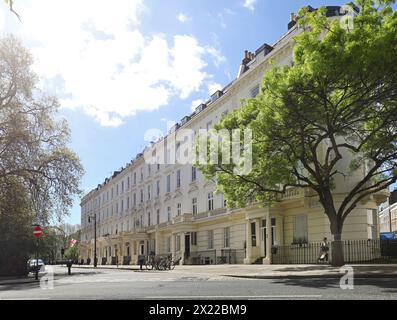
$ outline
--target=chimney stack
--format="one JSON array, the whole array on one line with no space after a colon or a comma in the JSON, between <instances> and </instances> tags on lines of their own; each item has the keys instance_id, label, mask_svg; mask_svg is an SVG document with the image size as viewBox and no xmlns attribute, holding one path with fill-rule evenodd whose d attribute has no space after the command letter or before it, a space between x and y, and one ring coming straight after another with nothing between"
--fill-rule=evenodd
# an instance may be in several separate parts
<instances>
[{"instance_id":1,"label":"chimney stack","mask_svg":"<svg viewBox=\"0 0 397 320\"><path fill-rule=\"evenodd\" d=\"M288 24L288 30L292 28L297 22L297 16L293 11L290 15L290 22Z\"/></svg>"}]
</instances>

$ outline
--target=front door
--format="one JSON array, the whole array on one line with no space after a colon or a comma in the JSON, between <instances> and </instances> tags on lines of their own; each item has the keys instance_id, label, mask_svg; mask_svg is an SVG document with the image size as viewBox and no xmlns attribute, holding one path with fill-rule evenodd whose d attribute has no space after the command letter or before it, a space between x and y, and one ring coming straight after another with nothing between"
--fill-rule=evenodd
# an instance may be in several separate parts
<instances>
[{"instance_id":1,"label":"front door","mask_svg":"<svg viewBox=\"0 0 397 320\"><path fill-rule=\"evenodd\" d=\"M140 255L144 255L145 253L145 248L144 241L140 241L140 250L139 248Z\"/></svg>"},{"instance_id":2,"label":"front door","mask_svg":"<svg viewBox=\"0 0 397 320\"><path fill-rule=\"evenodd\" d=\"M189 258L190 256L190 234L186 234L185 237L185 250L184 254L185 258Z\"/></svg>"}]
</instances>

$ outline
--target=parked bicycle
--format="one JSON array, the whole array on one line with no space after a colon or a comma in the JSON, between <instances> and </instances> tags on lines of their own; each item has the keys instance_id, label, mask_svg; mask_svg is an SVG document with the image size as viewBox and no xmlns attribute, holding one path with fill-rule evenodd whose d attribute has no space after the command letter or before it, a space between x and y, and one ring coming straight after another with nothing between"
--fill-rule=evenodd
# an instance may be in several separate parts
<instances>
[{"instance_id":1,"label":"parked bicycle","mask_svg":"<svg viewBox=\"0 0 397 320\"><path fill-rule=\"evenodd\" d=\"M152 269L165 271L166 270L173 270L178 263L180 262L181 258L176 259L172 261L172 256L170 255L166 257L162 257L153 255L150 255L147 260L146 266L147 270L154 270Z\"/></svg>"},{"instance_id":2,"label":"parked bicycle","mask_svg":"<svg viewBox=\"0 0 397 320\"><path fill-rule=\"evenodd\" d=\"M172 261L172 257L170 254L167 258L166 263L166 267L165 271L166 269L171 270L173 270L177 264L178 266L182 258L181 257L177 259L173 260Z\"/></svg>"},{"instance_id":3,"label":"parked bicycle","mask_svg":"<svg viewBox=\"0 0 397 320\"><path fill-rule=\"evenodd\" d=\"M153 268L157 270L158 269L159 259L160 261L159 257L153 254L149 255L147 260L146 263L146 269L149 270L153 270Z\"/></svg>"}]
</instances>

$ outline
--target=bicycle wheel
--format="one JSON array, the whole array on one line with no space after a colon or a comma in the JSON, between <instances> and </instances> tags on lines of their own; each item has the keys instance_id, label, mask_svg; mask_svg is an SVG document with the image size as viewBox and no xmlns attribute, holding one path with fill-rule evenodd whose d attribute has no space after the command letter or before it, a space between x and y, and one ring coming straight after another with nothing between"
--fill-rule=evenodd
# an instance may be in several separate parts
<instances>
[{"instance_id":1,"label":"bicycle wheel","mask_svg":"<svg viewBox=\"0 0 397 320\"><path fill-rule=\"evenodd\" d=\"M146 269L149 270L153 270L153 263L151 262L147 262L146 265Z\"/></svg>"},{"instance_id":2,"label":"bicycle wheel","mask_svg":"<svg viewBox=\"0 0 397 320\"><path fill-rule=\"evenodd\" d=\"M159 264L159 270L165 271L166 269L167 271L168 266L167 265L167 261L163 259L162 259Z\"/></svg>"}]
</instances>

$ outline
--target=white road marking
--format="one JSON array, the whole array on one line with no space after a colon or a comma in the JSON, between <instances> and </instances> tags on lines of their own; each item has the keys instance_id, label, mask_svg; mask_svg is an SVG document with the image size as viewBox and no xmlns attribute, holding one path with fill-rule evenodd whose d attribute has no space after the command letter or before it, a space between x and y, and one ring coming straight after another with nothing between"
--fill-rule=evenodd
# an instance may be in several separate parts
<instances>
[{"instance_id":1,"label":"white road marking","mask_svg":"<svg viewBox=\"0 0 397 320\"><path fill-rule=\"evenodd\" d=\"M220 296L190 296L184 295L186 296L147 296L144 298L149 299L195 299L199 298L212 299L226 299L230 298L241 299L263 299L294 298L320 298L323 296L321 295L274 295L252 296L226 296L228 295Z\"/></svg>"},{"instance_id":2,"label":"white road marking","mask_svg":"<svg viewBox=\"0 0 397 320\"><path fill-rule=\"evenodd\" d=\"M39 298L37 297L33 297L31 298L0 298L0 300L48 300L51 298L49 297L43 297Z\"/></svg>"}]
</instances>

